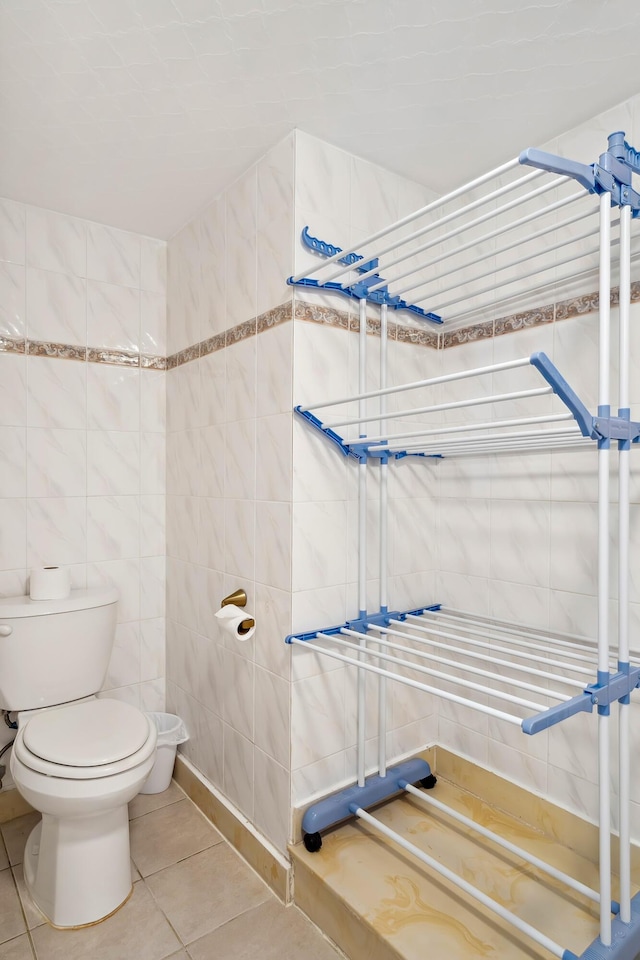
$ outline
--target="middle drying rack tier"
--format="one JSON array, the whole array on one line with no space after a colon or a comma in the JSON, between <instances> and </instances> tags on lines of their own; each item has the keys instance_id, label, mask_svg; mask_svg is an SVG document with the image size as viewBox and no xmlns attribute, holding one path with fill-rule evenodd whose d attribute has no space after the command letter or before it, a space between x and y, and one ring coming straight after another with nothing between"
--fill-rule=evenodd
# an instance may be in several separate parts
<instances>
[{"instance_id":1,"label":"middle drying rack tier","mask_svg":"<svg viewBox=\"0 0 640 960\"><path fill-rule=\"evenodd\" d=\"M361 462L371 460L384 462L409 456L428 458L475 456L512 452L541 451L580 446L590 441L608 442L612 440L636 443L640 440L640 423L609 415L593 415L545 353L539 352L526 357L340 398L295 406L295 412L346 456ZM410 405L406 401L418 392L461 382L477 381L479 388L474 397ZM558 409L525 416L505 416L501 413L514 403L537 404L552 395L559 399ZM494 392L501 375L520 368L525 373L527 367L535 373L530 387ZM464 408L488 408L497 416L463 423L441 422ZM378 410L362 413L362 403L378 400ZM333 415L324 420L317 414L330 408ZM364 434L369 425L377 423L377 432ZM413 418L420 418L420 427L416 426Z\"/></svg>"}]
</instances>

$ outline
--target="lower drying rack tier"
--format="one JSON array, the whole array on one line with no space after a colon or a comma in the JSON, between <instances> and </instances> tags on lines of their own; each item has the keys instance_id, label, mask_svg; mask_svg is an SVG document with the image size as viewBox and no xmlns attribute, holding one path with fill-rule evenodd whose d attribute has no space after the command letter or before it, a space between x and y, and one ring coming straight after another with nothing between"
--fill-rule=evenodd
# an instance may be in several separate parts
<instances>
[{"instance_id":1,"label":"lower drying rack tier","mask_svg":"<svg viewBox=\"0 0 640 960\"><path fill-rule=\"evenodd\" d=\"M581 712L608 712L613 701L627 702L632 690L640 684L640 669L632 665L622 669L612 659L608 673L598 671L596 642L583 636L548 631L435 604L403 612L383 612L313 632L290 635L286 642L311 649L330 658L423 691L521 727L524 733L532 735ZM599 905L600 893L435 799L423 790L432 791L437 782L427 761L417 758L396 764L308 807L302 821L303 842L308 851L317 852L322 846L321 832L354 816L407 852L561 960L634 960L640 948L640 893L631 900L631 923L620 921L618 901L610 901L614 944L603 953L598 939L579 956L541 932L366 811L402 792L489 840Z\"/></svg>"}]
</instances>

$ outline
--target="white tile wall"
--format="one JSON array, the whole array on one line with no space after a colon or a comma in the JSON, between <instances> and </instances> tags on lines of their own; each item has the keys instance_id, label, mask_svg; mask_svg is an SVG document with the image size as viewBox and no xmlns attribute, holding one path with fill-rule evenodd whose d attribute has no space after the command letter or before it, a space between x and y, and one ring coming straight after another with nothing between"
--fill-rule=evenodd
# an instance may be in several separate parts
<instances>
[{"instance_id":1,"label":"white tile wall","mask_svg":"<svg viewBox=\"0 0 640 960\"><path fill-rule=\"evenodd\" d=\"M167 663L169 708L184 715L192 739L181 748L197 767L284 852L289 830L290 764L289 760L290 652L282 640L291 630L292 452L292 323L286 323L168 372L167 384L167 470L168 630ZM293 215L293 139L283 141L169 243L168 349L173 352L251 319L291 297L283 278L292 273ZM256 615L257 633L242 644L224 635L214 616L224 595L241 586L248 592L248 609Z\"/></svg>"},{"instance_id":2,"label":"white tile wall","mask_svg":"<svg viewBox=\"0 0 640 960\"><path fill-rule=\"evenodd\" d=\"M295 684L290 685L291 652L281 641L290 629L342 621L356 612L351 602L355 569L346 559L353 536L354 472L291 420L291 405L328 392L345 393L355 359L352 337L336 330L289 322L168 373L168 666L170 708L186 711L194 732L184 751L282 850L288 831L290 770L296 801L351 774L353 712L344 699L345 671L294 650ZM169 243L168 348L172 352L249 319L291 296L282 280L293 272L293 251L301 252L294 233L294 137L283 141ZM329 183L340 229L319 236L344 244L387 215L390 201L395 213L413 192L399 178L366 165L366 175L389 186L393 197L379 209L352 191L360 161L300 133L295 134L296 219L326 215L321 182ZM236 646L221 633L213 616L222 594L242 584L258 617L258 629L252 641ZM409 556L415 546L431 586L432 553L424 548L435 532L435 519L426 499L420 526L407 517L403 536L396 538L397 570L412 572ZM426 721L398 712L388 748L398 753L423 745L433 707L422 702ZM326 701L334 674L343 690L342 708L330 713L330 732L314 723L308 703ZM207 753L203 740L212 723L222 742L221 753ZM206 663L215 663L214 675L202 683ZM318 690L315 701L305 683ZM372 576L378 576L372 554Z\"/></svg>"},{"instance_id":3,"label":"white tile wall","mask_svg":"<svg viewBox=\"0 0 640 960\"><path fill-rule=\"evenodd\" d=\"M112 581L120 590L116 643L104 686L113 695L150 709L164 708L164 580L165 408L164 373L49 358L0 354L0 378L2 441L0 456L0 594L9 595L26 591L29 567L50 564L69 565L75 587ZM0 203L0 271L0 335L60 343L164 354L166 243L8 201ZM141 307L152 296L153 310Z\"/></svg>"},{"instance_id":4,"label":"white tile wall","mask_svg":"<svg viewBox=\"0 0 640 960\"><path fill-rule=\"evenodd\" d=\"M87 281L83 278L29 267L26 273L26 286L29 309L29 317L25 333L32 339L82 345L87 344ZM91 342L100 345L100 340Z\"/></svg>"},{"instance_id":5,"label":"white tile wall","mask_svg":"<svg viewBox=\"0 0 640 960\"><path fill-rule=\"evenodd\" d=\"M25 283L24 270L21 266L3 262L0 266L0 316L0 335L11 337L19 337L24 336L25 328Z\"/></svg>"}]
</instances>

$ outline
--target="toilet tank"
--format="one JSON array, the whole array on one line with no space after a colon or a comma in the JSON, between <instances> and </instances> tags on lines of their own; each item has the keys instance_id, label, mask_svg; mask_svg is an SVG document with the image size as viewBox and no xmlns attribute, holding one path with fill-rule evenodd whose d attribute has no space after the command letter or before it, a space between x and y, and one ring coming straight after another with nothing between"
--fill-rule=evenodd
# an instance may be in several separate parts
<instances>
[{"instance_id":1,"label":"toilet tank","mask_svg":"<svg viewBox=\"0 0 640 960\"><path fill-rule=\"evenodd\" d=\"M106 674L114 639L118 593L114 588L93 588L82 590L72 590L69 597L61 600L36 601L27 596L0 598L0 709L14 711L32 709L60 704L94 694L100 690Z\"/></svg>"}]
</instances>

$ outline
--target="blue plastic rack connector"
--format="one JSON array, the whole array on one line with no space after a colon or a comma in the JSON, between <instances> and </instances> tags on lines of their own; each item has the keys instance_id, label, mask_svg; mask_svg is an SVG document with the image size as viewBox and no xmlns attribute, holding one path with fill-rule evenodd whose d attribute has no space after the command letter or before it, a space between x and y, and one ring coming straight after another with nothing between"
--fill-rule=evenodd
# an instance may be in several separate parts
<instances>
[{"instance_id":1,"label":"blue plastic rack connector","mask_svg":"<svg viewBox=\"0 0 640 960\"><path fill-rule=\"evenodd\" d=\"M578 396L547 356L542 351L531 355L530 362L540 373L553 389L554 393L561 399L573 415L579 426L583 436L595 438L594 429L594 419L588 409L582 402Z\"/></svg>"},{"instance_id":2,"label":"blue plastic rack connector","mask_svg":"<svg viewBox=\"0 0 640 960\"><path fill-rule=\"evenodd\" d=\"M378 614L369 614L363 613L357 618L345 621L344 623L313 631L289 635L285 638L285 642L291 644L293 639L304 641L312 641L317 639L318 634L334 635L339 634L344 628L359 632L366 633L369 626L388 626L392 619L404 621L410 615L420 615L428 611L435 612L441 609L441 604L437 603L428 606L424 606L406 611L389 611L385 608L380 610Z\"/></svg>"},{"instance_id":3,"label":"blue plastic rack connector","mask_svg":"<svg viewBox=\"0 0 640 960\"><path fill-rule=\"evenodd\" d=\"M294 412L308 423L315 429L322 433L326 438L336 446L345 457L351 457L359 462L364 459L362 455L352 450L350 446L344 442L344 439L334 431L324 426L320 420L309 411L305 410L299 405L294 408Z\"/></svg>"},{"instance_id":4,"label":"blue plastic rack connector","mask_svg":"<svg viewBox=\"0 0 640 960\"><path fill-rule=\"evenodd\" d=\"M628 423L631 427L631 415L630 408L618 408L618 418L624 422ZM631 447L631 443L634 439L631 435L618 441L618 450L629 450Z\"/></svg>"},{"instance_id":5,"label":"blue plastic rack connector","mask_svg":"<svg viewBox=\"0 0 640 960\"><path fill-rule=\"evenodd\" d=\"M530 362L542 375L573 415L583 435L598 441L599 447L608 448L612 439L628 445L640 439L640 422L630 421L630 413L628 409L620 409L618 416L611 416L610 406L599 406L597 416L593 416L554 365L543 352L531 354Z\"/></svg>"},{"instance_id":6,"label":"blue plastic rack connector","mask_svg":"<svg viewBox=\"0 0 640 960\"><path fill-rule=\"evenodd\" d=\"M618 672L625 674L630 674L631 666L630 662L618 661ZM625 696L620 698L619 702L622 704L630 704L630 693Z\"/></svg>"},{"instance_id":7,"label":"blue plastic rack connector","mask_svg":"<svg viewBox=\"0 0 640 960\"><path fill-rule=\"evenodd\" d=\"M340 283L329 281L324 283L312 278L302 278L298 281L289 276L287 284L337 293L352 299L363 300L380 305L385 304L391 309L409 312L422 320L427 320L437 324L442 324L442 317L434 312L427 311L396 296L391 296L386 286L374 291L369 289L381 282L387 282L377 273L346 288ZM310 235L308 227L304 226L301 236L303 244L320 256L329 257L336 256L342 249ZM358 253L349 253L337 261L348 266L353 266L358 273L366 273L378 267L378 260L374 258L367 261Z\"/></svg>"},{"instance_id":8,"label":"blue plastic rack connector","mask_svg":"<svg viewBox=\"0 0 640 960\"><path fill-rule=\"evenodd\" d=\"M631 921L627 925L618 916L612 920L611 941L611 946L604 946L599 937L577 957L570 953L565 954L564 960L635 960L640 952L640 892L631 899Z\"/></svg>"},{"instance_id":9,"label":"blue plastic rack connector","mask_svg":"<svg viewBox=\"0 0 640 960\"><path fill-rule=\"evenodd\" d=\"M433 459L440 460L444 459L444 454L436 454L420 452L406 451L398 451L393 454L394 459L399 460L410 457L415 457L427 459Z\"/></svg>"},{"instance_id":10,"label":"blue plastic rack connector","mask_svg":"<svg viewBox=\"0 0 640 960\"><path fill-rule=\"evenodd\" d=\"M600 448L609 448L611 440L618 441L619 449L629 449L631 444L640 437L640 423L631 420L629 408L620 408L617 416L612 416L609 405L598 406L598 414L593 421L594 435L598 440Z\"/></svg>"},{"instance_id":11,"label":"blue plastic rack connector","mask_svg":"<svg viewBox=\"0 0 640 960\"><path fill-rule=\"evenodd\" d=\"M299 405L294 408L294 412L337 447L341 454L360 463L366 462L370 460L375 463L387 463L390 458L399 459L406 457L417 457L431 459L442 459L441 455L406 451L389 451L380 443L375 443L375 449L370 449L370 444L366 441L356 441L349 444L335 431L323 425L322 421L309 411Z\"/></svg>"},{"instance_id":12,"label":"blue plastic rack connector","mask_svg":"<svg viewBox=\"0 0 640 960\"><path fill-rule=\"evenodd\" d=\"M592 166L587 165L551 154L535 148L529 148L522 152L519 157L520 164L535 167L553 173L566 176L575 180L592 193L597 191L594 171Z\"/></svg>"},{"instance_id":13,"label":"blue plastic rack connector","mask_svg":"<svg viewBox=\"0 0 640 960\"><path fill-rule=\"evenodd\" d=\"M617 131L608 136L608 148L599 158L598 162L589 166L532 148L523 151L518 158L521 164L534 167L571 178L582 185L588 192L600 194L609 193L613 206L630 206L633 218L640 216L640 194L632 187L632 174L640 174L640 153L632 148L626 141L624 131Z\"/></svg>"},{"instance_id":14,"label":"blue plastic rack connector","mask_svg":"<svg viewBox=\"0 0 640 960\"><path fill-rule=\"evenodd\" d=\"M584 691L567 701L554 706L522 721L521 728L525 734L534 735L581 712L591 713L595 705L600 714L608 714L610 705L616 701L627 702L631 692L640 684L640 668L625 664L614 674L598 671L598 678L596 683L587 686Z\"/></svg>"},{"instance_id":15,"label":"blue plastic rack connector","mask_svg":"<svg viewBox=\"0 0 640 960\"><path fill-rule=\"evenodd\" d=\"M363 786L354 785L314 804L308 808L303 817L302 824L303 834L316 834L352 817L352 807L367 809L403 791L402 783L416 783L431 776L431 767L425 760L415 758L388 768L386 776L375 775L367 778Z\"/></svg>"}]
</instances>

